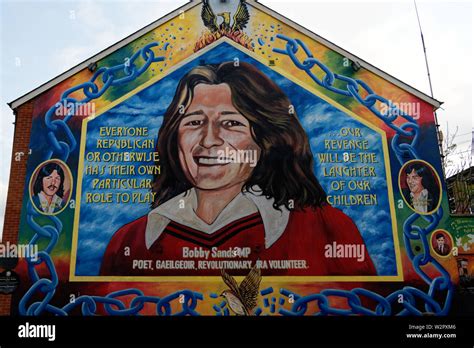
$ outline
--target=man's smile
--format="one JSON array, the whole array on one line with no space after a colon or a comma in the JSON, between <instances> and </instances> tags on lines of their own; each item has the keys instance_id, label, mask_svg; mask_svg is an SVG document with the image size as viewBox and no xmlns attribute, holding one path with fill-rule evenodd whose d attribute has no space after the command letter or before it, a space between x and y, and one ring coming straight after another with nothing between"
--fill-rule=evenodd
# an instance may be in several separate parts
<instances>
[{"instance_id":1,"label":"man's smile","mask_svg":"<svg viewBox=\"0 0 474 348\"><path fill-rule=\"evenodd\" d=\"M214 156L193 156L193 158L195 162L198 166L220 166L227 165L231 163L231 160L226 158Z\"/></svg>"}]
</instances>

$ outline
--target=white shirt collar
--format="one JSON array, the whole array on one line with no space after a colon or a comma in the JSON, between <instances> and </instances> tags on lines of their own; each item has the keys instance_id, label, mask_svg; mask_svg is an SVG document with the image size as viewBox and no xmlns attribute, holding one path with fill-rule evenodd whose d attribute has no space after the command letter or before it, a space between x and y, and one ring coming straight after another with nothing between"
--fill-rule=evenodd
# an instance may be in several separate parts
<instances>
[{"instance_id":1,"label":"white shirt collar","mask_svg":"<svg viewBox=\"0 0 474 348\"><path fill-rule=\"evenodd\" d=\"M161 235L171 220L181 224L203 232L208 234L212 234L218 230L232 222L256 212L260 213L263 222L265 233L265 246L267 249L281 237L285 230L289 219L289 212L284 206L280 207L281 211L275 209L273 206L274 199L265 197L258 193L259 189L239 193L223 210L212 224L208 224L201 220L195 213L195 208L197 204L196 194L194 188L176 196L152 210L148 215L148 219L145 234L145 243L148 250Z\"/></svg>"},{"instance_id":2,"label":"white shirt collar","mask_svg":"<svg viewBox=\"0 0 474 348\"><path fill-rule=\"evenodd\" d=\"M428 193L427 189L423 189L420 193L417 199L412 191L411 193L410 191L411 201L412 199L412 204L415 209L415 210L426 213L428 210Z\"/></svg>"},{"instance_id":3,"label":"white shirt collar","mask_svg":"<svg viewBox=\"0 0 474 348\"><path fill-rule=\"evenodd\" d=\"M43 212L47 213L52 214L56 208L60 207L62 200L60 197L55 194L51 200L50 204L42 191L38 194L38 196L41 208Z\"/></svg>"}]
</instances>

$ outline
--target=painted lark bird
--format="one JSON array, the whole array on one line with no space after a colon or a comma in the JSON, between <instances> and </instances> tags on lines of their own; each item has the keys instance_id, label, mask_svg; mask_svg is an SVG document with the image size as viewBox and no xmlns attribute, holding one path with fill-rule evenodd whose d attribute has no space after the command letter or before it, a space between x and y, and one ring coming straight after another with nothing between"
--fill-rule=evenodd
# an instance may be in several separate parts
<instances>
[{"instance_id":1,"label":"painted lark bird","mask_svg":"<svg viewBox=\"0 0 474 348\"><path fill-rule=\"evenodd\" d=\"M238 287L236 280L223 269L220 271L225 284L230 288L225 290L221 294L225 299L229 307L236 315L247 316L252 315L254 307L256 307L258 294L261 280L261 271L255 265L241 283Z\"/></svg>"}]
</instances>

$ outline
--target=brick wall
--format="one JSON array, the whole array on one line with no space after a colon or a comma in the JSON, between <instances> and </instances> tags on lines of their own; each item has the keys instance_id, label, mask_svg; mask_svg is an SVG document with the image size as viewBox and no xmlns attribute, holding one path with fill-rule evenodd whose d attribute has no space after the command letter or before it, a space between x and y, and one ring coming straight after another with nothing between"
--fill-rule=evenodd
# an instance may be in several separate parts
<instances>
[{"instance_id":1,"label":"brick wall","mask_svg":"<svg viewBox=\"0 0 474 348\"><path fill-rule=\"evenodd\" d=\"M22 105L17 108L17 114L11 162L11 166L8 191L3 232L2 243L10 242L11 243L17 243L18 239L20 216L21 212L22 202L18 197L19 193L23 192L25 180L30 138L30 134L33 114L33 100ZM11 295L0 294L0 315L10 315L10 309ZM15 160L15 154L23 151L24 155L19 162Z\"/></svg>"}]
</instances>

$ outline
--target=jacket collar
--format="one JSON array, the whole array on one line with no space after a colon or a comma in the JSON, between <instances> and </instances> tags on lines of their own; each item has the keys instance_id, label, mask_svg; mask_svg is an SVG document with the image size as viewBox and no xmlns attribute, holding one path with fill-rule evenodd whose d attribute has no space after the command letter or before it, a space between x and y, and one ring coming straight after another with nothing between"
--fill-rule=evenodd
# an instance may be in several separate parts
<instances>
[{"instance_id":1,"label":"jacket collar","mask_svg":"<svg viewBox=\"0 0 474 348\"><path fill-rule=\"evenodd\" d=\"M171 220L191 228L196 229L205 233L211 234L234 221L258 211L260 214L263 222L265 233L265 246L267 249L279 239L284 232L288 223L289 217L289 212L284 206L280 207L281 211L277 210L273 207L274 198L267 198L259 193L261 190L257 187L254 189L240 193L227 205L212 224L208 224L201 220L195 213L195 208L197 205L197 200L194 188L176 196L152 210L148 215L147 224L145 234L145 242L148 250L161 235Z\"/></svg>"}]
</instances>

